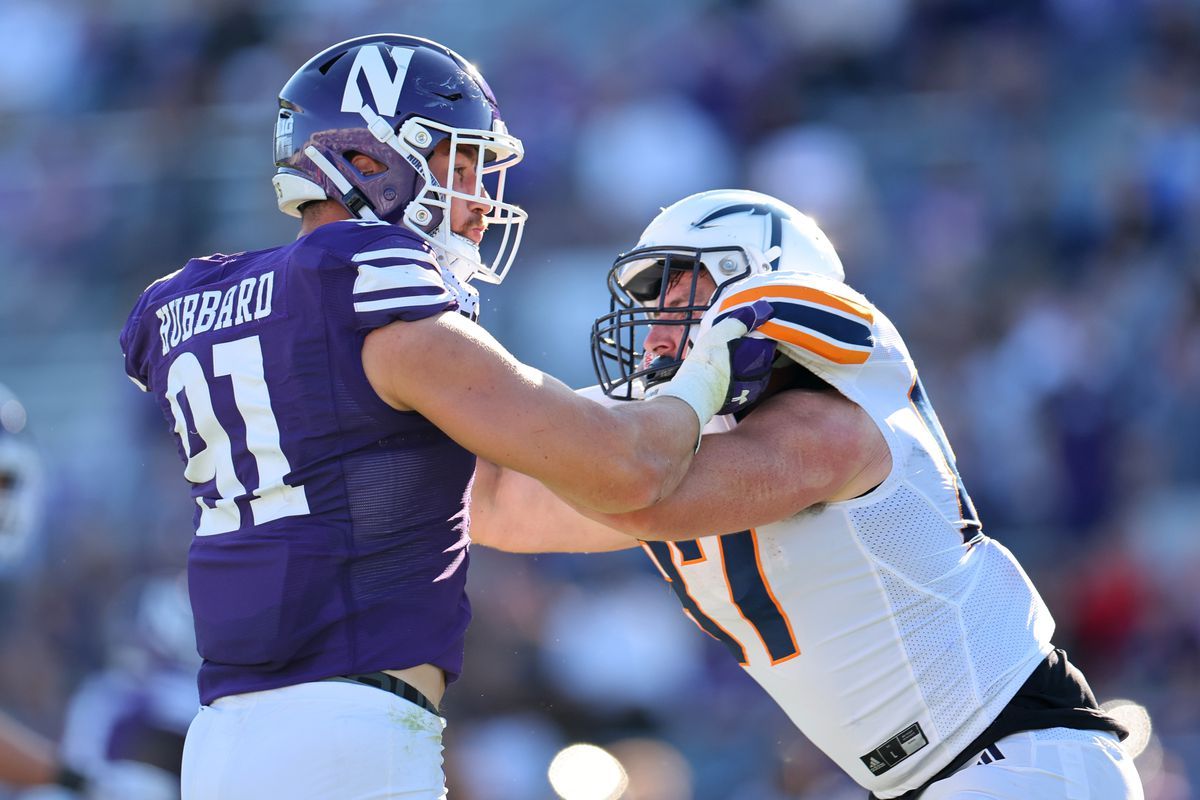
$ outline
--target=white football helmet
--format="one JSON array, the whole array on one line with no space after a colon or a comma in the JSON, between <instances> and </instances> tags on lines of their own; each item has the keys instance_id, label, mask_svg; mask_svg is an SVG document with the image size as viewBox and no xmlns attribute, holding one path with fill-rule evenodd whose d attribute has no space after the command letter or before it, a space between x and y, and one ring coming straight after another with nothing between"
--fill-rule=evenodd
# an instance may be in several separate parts
<instances>
[{"instance_id":1,"label":"white football helmet","mask_svg":"<svg viewBox=\"0 0 1200 800\"><path fill-rule=\"evenodd\" d=\"M669 378L682 360L690 336L682 335L676 356L645 360L642 346L651 325L690 325L696 322L729 285L752 275L777 271L809 273L844 282L843 266L830 241L811 218L772 196L747 190L714 190L691 195L662 210L644 230L635 248L617 258L607 278L611 297L610 312L595 321L592 333L593 360L599 381L608 396L623 399L635 398L640 388ZM676 273L691 274L692 293L688 305L666 308L667 290L678 281L663 278ZM717 288L711 297L699 302L695 296L696 279L703 270L713 279Z\"/></svg>"}]
</instances>

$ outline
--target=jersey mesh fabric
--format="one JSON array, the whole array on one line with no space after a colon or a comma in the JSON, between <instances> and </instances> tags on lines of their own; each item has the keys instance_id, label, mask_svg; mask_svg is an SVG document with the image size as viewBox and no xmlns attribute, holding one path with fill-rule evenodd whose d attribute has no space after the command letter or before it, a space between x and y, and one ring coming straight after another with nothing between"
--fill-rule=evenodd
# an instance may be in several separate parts
<instances>
[{"instance_id":1,"label":"jersey mesh fabric","mask_svg":"<svg viewBox=\"0 0 1200 800\"><path fill-rule=\"evenodd\" d=\"M995 685L1009 679L1012 669L1010 644L1028 639L1028 629L1037 628L1047 620L1048 612L1040 602L1032 603L1029 618L1021 618L1010 613L1004 613L997 603L967 601L962 609L975 662L977 680L984 693L990 693ZM1012 559L1007 558L996 542L989 541L981 545L985 559L979 571L979 578L974 594L981 598L1016 598L1028 593L1029 582ZM992 632L987 636L974 634L984 630Z\"/></svg>"},{"instance_id":2,"label":"jersey mesh fabric","mask_svg":"<svg viewBox=\"0 0 1200 800\"><path fill-rule=\"evenodd\" d=\"M1014 659L1014 654L1023 652L1029 639L1029 628L1036 628L1043 621L1044 607L1036 596L1030 602L1031 586L1014 562L992 539L976 544L964 553L961 532L946 522L922 495L902 485L890 497L850 513L860 540L878 565L880 580L895 615L895 623L932 720L948 751L957 752L977 736L979 725L966 724L981 708L999 704L998 688L1012 684L1013 670L1023 667L1024 659ZM1017 605L1028 604L1033 615L1012 615L1010 605L994 602L997 597L1010 598ZM903 542L894 534L898 527L907 532Z\"/></svg>"},{"instance_id":3,"label":"jersey mesh fabric","mask_svg":"<svg viewBox=\"0 0 1200 800\"><path fill-rule=\"evenodd\" d=\"M1059 727L1055 728L1032 730L1023 733L1038 741L1077 741L1090 743L1096 741L1097 737L1117 739L1117 733L1091 730L1085 730Z\"/></svg>"}]
</instances>

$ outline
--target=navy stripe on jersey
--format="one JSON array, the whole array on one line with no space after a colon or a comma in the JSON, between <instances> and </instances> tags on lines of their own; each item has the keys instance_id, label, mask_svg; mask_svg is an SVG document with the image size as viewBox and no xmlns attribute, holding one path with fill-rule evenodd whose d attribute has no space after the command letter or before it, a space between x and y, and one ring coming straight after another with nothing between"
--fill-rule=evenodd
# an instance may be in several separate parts
<instances>
[{"instance_id":1,"label":"navy stripe on jersey","mask_svg":"<svg viewBox=\"0 0 1200 800\"><path fill-rule=\"evenodd\" d=\"M659 541L645 541L643 543L667 578L686 612L705 632L725 645L738 661L744 665L748 663L742 646L713 620L703 613L696 601L689 594L683 579L673 561L668 543Z\"/></svg>"},{"instance_id":2,"label":"navy stripe on jersey","mask_svg":"<svg viewBox=\"0 0 1200 800\"><path fill-rule=\"evenodd\" d=\"M684 540L671 543L679 551L681 558L681 563L686 564L701 562L705 560L705 556L699 544L696 540Z\"/></svg>"},{"instance_id":3,"label":"navy stripe on jersey","mask_svg":"<svg viewBox=\"0 0 1200 800\"><path fill-rule=\"evenodd\" d=\"M772 298L771 302L775 312L774 321L783 322L819 335L835 343L856 347L872 348L874 344L871 327L863 321L855 317L845 316L825 307L820 307L797 301Z\"/></svg>"},{"instance_id":4,"label":"navy stripe on jersey","mask_svg":"<svg viewBox=\"0 0 1200 800\"><path fill-rule=\"evenodd\" d=\"M788 623L775 600L771 595L759 570L755 537L749 530L721 536L720 542L732 599L744 616L758 632L774 664L799 652Z\"/></svg>"}]
</instances>

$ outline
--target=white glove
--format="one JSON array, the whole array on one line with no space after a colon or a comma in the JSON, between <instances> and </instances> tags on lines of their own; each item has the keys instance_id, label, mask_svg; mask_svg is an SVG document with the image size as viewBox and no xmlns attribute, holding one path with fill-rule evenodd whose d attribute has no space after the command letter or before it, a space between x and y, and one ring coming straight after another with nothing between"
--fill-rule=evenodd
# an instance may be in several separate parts
<instances>
[{"instance_id":1,"label":"white glove","mask_svg":"<svg viewBox=\"0 0 1200 800\"><path fill-rule=\"evenodd\" d=\"M701 430L725 403L729 387L731 370L729 343L743 336L767 318L755 319L756 309L746 305L744 313L727 316L700 334L673 377L665 383L651 388L646 397L673 396L685 401L696 412Z\"/></svg>"}]
</instances>

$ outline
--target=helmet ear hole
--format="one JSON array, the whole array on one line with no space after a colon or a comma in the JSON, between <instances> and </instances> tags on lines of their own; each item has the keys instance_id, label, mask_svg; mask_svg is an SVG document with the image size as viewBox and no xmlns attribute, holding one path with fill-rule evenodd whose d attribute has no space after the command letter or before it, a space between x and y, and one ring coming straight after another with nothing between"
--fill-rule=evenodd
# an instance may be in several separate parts
<instances>
[{"instance_id":1,"label":"helmet ear hole","mask_svg":"<svg viewBox=\"0 0 1200 800\"><path fill-rule=\"evenodd\" d=\"M381 174L389 171L389 167L371 156L356 150L348 150L342 153L342 157L361 177L369 177Z\"/></svg>"}]
</instances>

